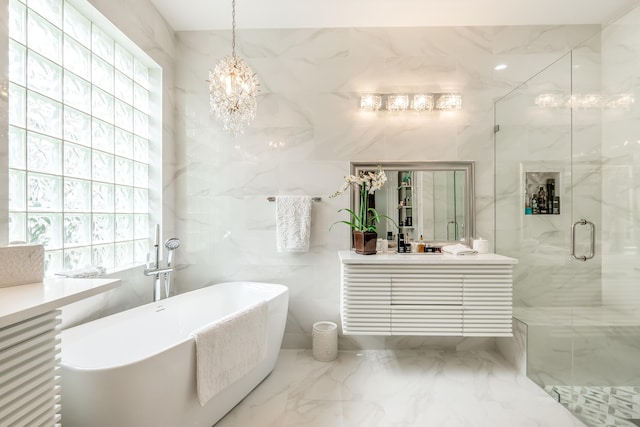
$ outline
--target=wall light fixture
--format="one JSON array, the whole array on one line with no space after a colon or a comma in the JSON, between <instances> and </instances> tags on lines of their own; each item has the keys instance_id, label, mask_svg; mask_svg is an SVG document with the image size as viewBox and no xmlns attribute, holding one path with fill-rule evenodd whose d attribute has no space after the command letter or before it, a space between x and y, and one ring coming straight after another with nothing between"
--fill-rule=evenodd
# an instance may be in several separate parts
<instances>
[{"instance_id":1,"label":"wall light fixture","mask_svg":"<svg viewBox=\"0 0 640 427\"><path fill-rule=\"evenodd\" d=\"M380 110L384 110L396 112L405 111L450 111L461 110L462 106L462 96L458 93L398 93L388 94L366 93L361 95L360 106L361 111L373 112Z\"/></svg>"}]
</instances>

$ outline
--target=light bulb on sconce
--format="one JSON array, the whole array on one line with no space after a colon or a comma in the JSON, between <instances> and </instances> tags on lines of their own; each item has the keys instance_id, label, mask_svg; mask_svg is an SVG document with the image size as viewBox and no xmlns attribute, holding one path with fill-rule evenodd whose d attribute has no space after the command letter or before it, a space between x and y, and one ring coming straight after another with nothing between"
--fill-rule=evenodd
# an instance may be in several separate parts
<instances>
[{"instance_id":1,"label":"light bulb on sconce","mask_svg":"<svg viewBox=\"0 0 640 427\"><path fill-rule=\"evenodd\" d=\"M433 110L434 106L434 96L426 94L414 94L412 100L411 109L415 111L429 111Z\"/></svg>"},{"instance_id":2,"label":"light bulb on sconce","mask_svg":"<svg viewBox=\"0 0 640 427\"><path fill-rule=\"evenodd\" d=\"M388 95L387 100L386 106L388 111L407 111L409 104L409 96L406 94L394 94L392 95Z\"/></svg>"},{"instance_id":3,"label":"light bulb on sconce","mask_svg":"<svg viewBox=\"0 0 640 427\"><path fill-rule=\"evenodd\" d=\"M360 109L363 111L376 111L380 109L382 105L382 99L381 95L373 94L364 94L361 96Z\"/></svg>"},{"instance_id":4,"label":"light bulb on sconce","mask_svg":"<svg viewBox=\"0 0 640 427\"><path fill-rule=\"evenodd\" d=\"M462 98L460 94L451 93L449 94L442 94L437 98L435 106L436 110L447 111L461 110L462 102Z\"/></svg>"}]
</instances>

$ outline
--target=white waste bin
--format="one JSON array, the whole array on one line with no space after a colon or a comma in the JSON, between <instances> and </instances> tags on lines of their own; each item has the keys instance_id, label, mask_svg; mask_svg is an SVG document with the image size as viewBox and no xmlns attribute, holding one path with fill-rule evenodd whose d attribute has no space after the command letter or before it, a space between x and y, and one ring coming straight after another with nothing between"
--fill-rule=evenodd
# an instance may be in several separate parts
<instances>
[{"instance_id":1,"label":"white waste bin","mask_svg":"<svg viewBox=\"0 0 640 427\"><path fill-rule=\"evenodd\" d=\"M319 361L326 362L335 360L337 356L337 341L338 329L336 323L326 321L322 321L313 324L312 333L312 342L313 358Z\"/></svg>"}]
</instances>

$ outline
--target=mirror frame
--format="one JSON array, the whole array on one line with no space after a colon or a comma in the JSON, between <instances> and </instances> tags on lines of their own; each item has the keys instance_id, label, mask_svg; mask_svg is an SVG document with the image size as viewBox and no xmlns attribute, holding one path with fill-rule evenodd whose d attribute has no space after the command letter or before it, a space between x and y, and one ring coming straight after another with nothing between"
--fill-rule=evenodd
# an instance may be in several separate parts
<instances>
[{"instance_id":1,"label":"mirror frame","mask_svg":"<svg viewBox=\"0 0 640 427\"><path fill-rule=\"evenodd\" d=\"M466 188L465 209L464 213L468 223L465 227L465 232L464 236L466 243L470 245L475 234L475 162L471 161L424 161L420 162L350 162L350 174L357 176L361 171L368 170L366 171L375 170L380 165L383 170L406 171L465 171L465 184ZM353 185L351 188L351 195L350 208L355 211L359 194L358 195ZM437 241L444 243L447 241Z\"/></svg>"}]
</instances>

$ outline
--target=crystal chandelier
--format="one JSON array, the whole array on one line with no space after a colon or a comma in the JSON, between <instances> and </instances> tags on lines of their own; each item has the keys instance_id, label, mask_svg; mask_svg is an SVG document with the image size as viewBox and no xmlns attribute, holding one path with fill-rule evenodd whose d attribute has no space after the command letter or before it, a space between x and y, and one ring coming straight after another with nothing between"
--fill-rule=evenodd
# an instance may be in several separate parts
<instances>
[{"instance_id":1,"label":"crystal chandelier","mask_svg":"<svg viewBox=\"0 0 640 427\"><path fill-rule=\"evenodd\" d=\"M245 62L235 54L235 0L232 0L232 54L223 58L209 74L210 109L215 113L217 118L222 121L224 129L233 135L236 135L243 132L245 126L249 124L255 117L257 105L256 96L259 90L259 83L255 74Z\"/></svg>"}]
</instances>

